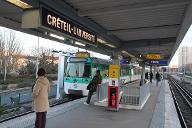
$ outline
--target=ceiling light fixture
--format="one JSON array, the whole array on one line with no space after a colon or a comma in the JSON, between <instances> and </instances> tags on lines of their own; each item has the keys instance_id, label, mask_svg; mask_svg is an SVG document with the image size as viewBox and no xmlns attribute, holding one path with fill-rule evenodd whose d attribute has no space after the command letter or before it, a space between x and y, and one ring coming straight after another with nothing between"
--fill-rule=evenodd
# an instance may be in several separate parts
<instances>
[{"instance_id":1,"label":"ceiling light fixture","mask_svg":"<svg viewBox=\"0 0 192 128\"><path fill-rule=\"evenodd\" d=\"M133 58L134 56L135 58L135 56L131 54L126 51L122 50L124 51L120 51L123 53L128 55Z\"/></svg>"},{"instance_id":2,"label":"ceiling light fixture","mask_svg":"<svg viewBox=\"0 0 192 128\"><path fill-rule=\"evenodd\" d=\"M97 38L97 41L101 43L102 44L107 44L107 42L99 38Z\"/></svg>"},{"instance_id":3,"label":"ceiling light fixture","mask_svg":"<svg viewBox=\"0 0 192 128\"><path fill-rule=\"evenodd\" d=\"M55 38L62 40L66 39L65 38L61 36L56 35L51 33L48 34L48 35Z\"/></svg>"},{"instance_id":4,"label":"ceiling light fixture","mask_svg":"<svg viewBox=\"0 0 192 128\"><path fill-rule=\"evenodd\" d=\"M97 41L102 44L106 45L112 48L116 48L116 46L111 44L110 44L102 39L101 38L97 38Z\"/></svg>"},{"instance_id":5,"label":"ceiling light fixture","mask_svg":"<svg viewBox=\"0 0 192 128\"><path fill-rule=\"evenodd\" d=\"M104 44L112 48L116 48L117 47L111 44Z\"/></svg>"},{"instance_id":6,"label":"ceiling light fixture","mask_svg":"<svg viewBox=\"0 0 192 128\"><path fill-rule=\"evenodd\" d=\"M23 9L32 8L32 6L20 0L6 0L6 1L15 5Z\"/></svg>"},{"instance_id":7,"label":"ceiling light fixture","mask_svg":"<svg viewBox=\"0 0 192 128\"><path fill-rule=\"evenodd\" d=\"M83 44L79 42L75 42L75 44L81 46L85 47L85 44Z\"/></svg>"}]
</instances>

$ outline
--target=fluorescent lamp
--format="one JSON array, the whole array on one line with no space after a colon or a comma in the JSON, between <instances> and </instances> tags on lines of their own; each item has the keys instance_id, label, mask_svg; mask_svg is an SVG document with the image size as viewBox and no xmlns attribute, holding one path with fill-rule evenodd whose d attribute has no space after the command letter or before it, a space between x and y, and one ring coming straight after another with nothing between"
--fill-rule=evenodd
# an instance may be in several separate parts
<instances>
[{"instance_id":1,"label":"fluorescent lamp","mask_svg":"<svg viewBox=\"0 0 192 128\"><path fill-rule=\"evenodd\" d=\"M98 39L96 40L102 44L106 45L113 48L117 47L113 45L108 43L100 38L96 38Z\"/></svg>"},{"instance_id":2,"label":"fluorescent lamp","mask_svg":"<svg viewBox=\"0 0 192 128\"><path fill-rule=\"evenodd\" d=\"M111 44L104 44L112 48L116 48L117 47Z\"/></svg>"},{"instance_id":3,"label":"fluorescent lamp","mask_svg":"<svg viewBox=\"0 0 192 128\"><path fill-rule=\"evenodd\" d=\"M137 58L137 61L143 61L141 59Z\"/></svg>"},{"instance_id":4,"label":"fluorescent lamp","mask_svg":"<svg viewBox=\"0 0 192 128\"><path fill-rule=\"evenodd\" d=\"M102 44L107 44L107 42L99 38L97 38L97 41L101 43Z\"/></svg>"},{"instance_id":5,"label":"fluorescent lamp","mask_svg":"<svg viewBox=\"0 0 192 128\"><path fill-rule=\"evenodd\" d=\"M131 57L135 57L135 56L131 54L126 51L122 50L124 51L121 51L121 52L130 56Z\"/></svg>"},{"instance_id":6,"label":"fluorescent lamp","mask_svg":"<svg viewBox=\"0 0 192 128\"><path fill-rule=\"evenodd\" d=\"M85 47L85 44L83 44L79 42L75 42L75 44L81 46Z\"/></svg>"},{"instance_id":7,"label":"fluorescent lamp","mask_svg":"<svg viewBox=\"0 0 192 128\"><path fill-rule=\"evenodd\" d=\"M50 33L49 36L62 40L66 39L65 38L61 36L60 36Z\"/></svg>"},{"instance_id":8,"label":"fluorescent lamp","mask_svg":"<svg viewBox=\"0 0 192 128\"><path fill-rule=\"evenodd\" d=\"M20 0L6 0L6 1L15 5L23 9L32 8L32 6Z\"/></svg>"}]
</instances>

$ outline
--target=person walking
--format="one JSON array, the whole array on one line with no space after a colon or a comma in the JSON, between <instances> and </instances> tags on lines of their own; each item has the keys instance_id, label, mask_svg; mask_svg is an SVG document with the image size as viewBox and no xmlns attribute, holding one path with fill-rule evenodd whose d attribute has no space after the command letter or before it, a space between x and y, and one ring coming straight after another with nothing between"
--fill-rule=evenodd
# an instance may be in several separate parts
<instances>
[{"instance_id":1,"label":"person walking","mask_svg":"<svg viewBox=\"0 0 192 128\"><path fill-rule=\"evenodd\" d=\"M161 76L158 71L156 74L156 85L157 87L160 81L161 77Z\"/></svg>"},{"instance_id":2,"label":"person walking","mask_svg":"<svg viewBox=\"0 0 192 128\"><path fill-rule=\"evenodd\" d=\"M33 88L32 96L33 102L32 100L33 106L32 104L33 109L36 113L35 128L45 128L46 122L46 115L49 108L48 93L50 90L50 86L49 81L45 75L46 73L44 69L42 68L40 68L37 73L38 74L38 78Z\"/></svg>"},{"instance_id":3,"label":"person walking","mask_svg":"<svg viewBox=\"0 0 192 128\"><path fill-rule=\"evenodd\" d=\"M102 80L102 78L100 74L100 70L97 70L95 75L91 81L90 82L87 88L88 91L89 89L88 96L86 102L84 102L84 104L89 105L90 103L91 98L94 92L96 92L98 84L101 84Z\"/></svg>"},{"instance_id":4,"label":"person walking","mask_svg":"<svg viewBox=\"0 0 192 128\"><path fill-rule=\"evenodd\" d=\"M150 73L150 81L152 84L153 75L152 70Z\"/></svg>"}]
</instances>

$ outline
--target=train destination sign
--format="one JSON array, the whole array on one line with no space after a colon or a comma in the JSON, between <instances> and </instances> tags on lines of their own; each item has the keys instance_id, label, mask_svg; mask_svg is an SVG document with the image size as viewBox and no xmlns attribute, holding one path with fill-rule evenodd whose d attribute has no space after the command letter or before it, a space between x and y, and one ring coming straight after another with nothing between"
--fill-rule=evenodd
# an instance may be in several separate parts
<instances>
[{"instance_id":1,"label":"train destination sign","mask_svg":"<svg viewBox=\"0 0 192 128\"><path fill-rule=\"evenodd\" d=\"M47 9L47 8L42 7L41 10L41 22L42 26L44 26L60 32L71 36L82 40L88 42L92 42L90 43L96 44L96 34L95 34L92 32L91 32L84 27L79 25L80 24L76 23L68 18L67 18L56 13Z\"/></svg>"},{"instance_id":2,"label":"train destination sign","mask_svg":"<svg viewBox=\"0 0 192 128\"><path fill-rule=\"evenodd\" d=\"M90 53L86 52L77 52L76 55L76 57L86 58L90 57Z\"/></svg>"},{"instance_id":3,"label":"train destination sign","mask_svg":"<svg viewBox=\"0 0 192 128\"><path fill-rule=\"evenodd\" d=\"M146 59L157 60L161 59L162 58L160 54L156 53L148 53L150 54L146 54Z\"/></svg>"}]
</instances>

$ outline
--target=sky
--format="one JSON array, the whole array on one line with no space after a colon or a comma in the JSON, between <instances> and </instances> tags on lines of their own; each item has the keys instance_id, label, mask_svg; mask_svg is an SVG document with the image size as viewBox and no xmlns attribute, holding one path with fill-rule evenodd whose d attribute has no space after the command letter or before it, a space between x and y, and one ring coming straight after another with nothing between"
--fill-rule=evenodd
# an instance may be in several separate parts
<instances>
[{"instance_id":1,"label":"sky","mask_svg":"<svg viewBox=\"0 0 192 128\"><path fill-rule=\"evenodd\" d=\"M19 39L19 40L21 44L23 49L23 53L27 55L29 55L34 48L37 47L38 47L38 38L39 37L35 36L21 32L13 30L12 31L16 33L16 38ZM67 45L66 44L54 41L43 38L40 37L39 40L39 47L42 47L53 50L67 52L65 51L72 52L77 52L78 50L81 51L86 51L85 49L81 49L73 46ZM91 55L93 57L101 58L106 59L110 59L110 57L109 56L94 52L90 51L88 51ZM3 27L0 26L0 30L1 32L5 31L9 31L10 29Z\"/></svg>"},{"instance_id":2,"label":"sky","mask_svg":"<svg viewBox=\"0 0 192 128\"><path fill-rule=\"evenodd\" d=\"M20 40L24 50L25 55L26 54L30 54L30 52L33 48L38 46L38 37L36 36L31 35L17 31L13 30L16 34L16 37ZM73 46L67 45L66 44L57 42L42 38L39 38L39 46L42 47L59 51L72 51L70 52L78 51L78 48ZM178 66L178 50L180 47L187 46L191 46L192 48L192 24L188 31L181 43L175 54L172 59L169 66ZM92 56L94 57L106 59L110 59L110 57L105 55L89 51ZM0 26L0 31L6 31L11 29L5 28ZM81 51L87 51L84 49L79 49Z\"/></svg>"},{"instance_id":3,"label":"sky","mask_svg":"<svg viewBox=\"0 0 192 128\"><path fill-rule=\"evenodd\" d=\"M182 47L187 46L192 47L192 24L189 29L188 30L188 31L182 41L176 52L173 57L169 65L170 67L173 66L178 66L178 52L180 47Z\"/></svg>"}]
</instances>

